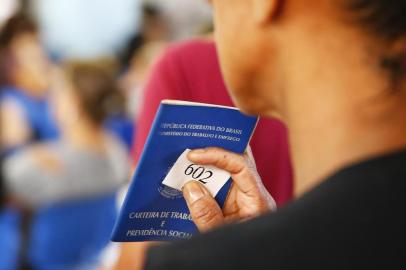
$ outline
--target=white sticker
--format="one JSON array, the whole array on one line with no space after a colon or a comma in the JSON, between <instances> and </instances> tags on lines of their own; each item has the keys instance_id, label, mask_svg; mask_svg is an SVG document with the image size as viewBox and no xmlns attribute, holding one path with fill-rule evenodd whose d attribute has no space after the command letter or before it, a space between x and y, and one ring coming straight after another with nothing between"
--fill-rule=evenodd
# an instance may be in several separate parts
<instances>
[{"instance_id":1,"label":"white sticker","mask_svg":"<svg viewBox=\"0 0 406 270\"><path fill-rule=\"evenodd\" d=\"M165 178L162 183L165 185L178 190L181 191L184 185L188 182L192 180L197 181L204 185L211 195L215 197L220 190L224 185L230 178L230 173L216 167L207 165L198 165L193 163L187 158L187 154L192 150L186 149L180 156L169 172Z\"/></svg>"}]
</instances>

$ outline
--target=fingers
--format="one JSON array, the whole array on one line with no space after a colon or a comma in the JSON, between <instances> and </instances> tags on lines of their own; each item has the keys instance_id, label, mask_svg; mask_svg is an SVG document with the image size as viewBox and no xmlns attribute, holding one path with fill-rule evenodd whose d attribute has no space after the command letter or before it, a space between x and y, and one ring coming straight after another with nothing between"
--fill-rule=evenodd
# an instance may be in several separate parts
<instances>
[{"instance_id":1,"label":"fingers","mask_svg":"<svg viewBox=\"0 0 406 270\"><path fill-rule=\"evenodd\" d=\"M188 159L193 162L203 165L213 165L219 168L227 171L233 174L235 174L241 171L245 165L244 159L239 155L225 150L220 148L211 147L209 148L193 150L188 154Z\"/></svg>"},{"instance_id":2,"label":"fingers","mask_svg":"<svg viewBox=\"0 0 406 270\"><path fill-rule=\"evenodd\" d=\"M204 186L199 183L195 181L189 181L183 188L183 194L189 209L194 222L200 231L206 231L216 227L224 223L224 219L222 211L216 201L211 196Z\"/></svg>"},{"instance_id":3,"label":"fingers","mask_svg":"<svg viewBox=\"0 0 406 270\"><path fill-rule=\"evenodd\" d=\"M250 164L244 156L233 153L220 148L211 147L211 148L200 149L189 152L188 157L189 160L195 163L203 165L212 165L227 171L231 174L234 181L243 192L249 192L253 190L258 188L258 184L252 171L255 165Z\"/></svg>"}]
</instances>

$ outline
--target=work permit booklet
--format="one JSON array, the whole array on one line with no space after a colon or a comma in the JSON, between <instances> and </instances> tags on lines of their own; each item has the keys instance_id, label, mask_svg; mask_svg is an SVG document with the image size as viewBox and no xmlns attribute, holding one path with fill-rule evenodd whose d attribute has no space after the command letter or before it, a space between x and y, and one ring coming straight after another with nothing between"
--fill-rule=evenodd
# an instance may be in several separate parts
<instances>
[{"instance_id":1,"label":"work permit booklet","mask_svg":"<svg viewBox=\"0 0 406 270\"><path fill-rule=\"evenodd\" d=\"M211 166L202 166L194 164L187 159L187 153L192 149L211 147L219 147L237 153L243 153L247 147L259 118L245 115L235 108L216 105L170 100L163 100L156 115L142 154L113 231L112 240L118 242L161 241L166 241L191 238L197 231L189 212L181 191L184 184L190 180L198 181L205 186L218 203L222 207L227 196L231 181L229 173Z\"/></svg>"}]
</instances>

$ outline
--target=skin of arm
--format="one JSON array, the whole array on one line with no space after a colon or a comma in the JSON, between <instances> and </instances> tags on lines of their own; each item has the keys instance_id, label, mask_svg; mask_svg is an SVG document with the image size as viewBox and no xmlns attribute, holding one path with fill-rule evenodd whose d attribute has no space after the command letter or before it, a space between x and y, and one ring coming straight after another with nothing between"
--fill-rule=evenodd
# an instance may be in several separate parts
<instances>
[{"instance_id":1,"label":"skin of arm","mask_svg":"<svg viewBox=\"0 0 406 270\"><path fill-rule=\"evenodd\" d=\"M0 105L0 141L3 146L7 149L11 149L22 145L28 142L31 136L31 132L27 122L25 119L23 112L17 103L11 100L7 100L2 101Z\"/></svg>"}]
</instances>

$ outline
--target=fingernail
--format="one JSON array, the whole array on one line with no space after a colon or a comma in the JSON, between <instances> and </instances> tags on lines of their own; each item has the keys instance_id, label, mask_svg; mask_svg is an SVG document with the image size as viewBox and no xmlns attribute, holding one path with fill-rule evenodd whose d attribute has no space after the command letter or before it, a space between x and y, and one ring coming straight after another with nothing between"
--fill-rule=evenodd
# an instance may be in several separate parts
<instances>
[{"instance_id":1,"label":"fingernail","mask_svg":"<svg viewBox=\"0 0 406 270\"><path fill-rule=\"evenodd\" d=\"M184 195L186 199L189 203L193 203L198 200L207 195L207 191L197 182L193 180L184 185L183 189Z\"/></svg>"},{"instance_id":2,"label":"fingernail","mask_svg":"<svg viewBox=\"0 0 406 270\"><path fill-rule=\"evenodd\" d=\"M205 153L207 151L204 149L197 149L195 150L191 150L188 154L188 158L194 159L195 158L199 157L200 155Z\"/></svg>"}]
</instances>

